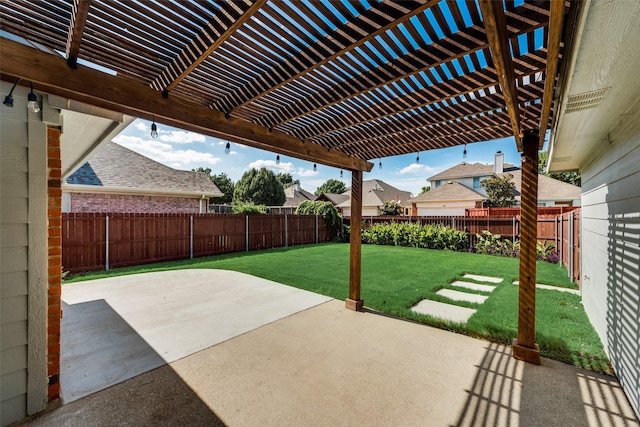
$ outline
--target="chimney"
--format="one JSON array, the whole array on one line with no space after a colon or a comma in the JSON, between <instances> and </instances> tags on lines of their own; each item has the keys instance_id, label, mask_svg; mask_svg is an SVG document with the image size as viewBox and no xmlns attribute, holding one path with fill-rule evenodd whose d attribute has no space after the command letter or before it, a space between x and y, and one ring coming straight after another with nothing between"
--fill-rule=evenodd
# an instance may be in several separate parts
<instances>
[{"instance_id":1,"label":"chimney","mask_svg":"<svg viewBox=\"0 0 640 427\"><path fill-rule=\"evenodd\" d=\"M500 151L499 151L495 154L494 169L494 173L497 174L503 173L504 169L504 154Z\"/></svg>"}]
</instances>

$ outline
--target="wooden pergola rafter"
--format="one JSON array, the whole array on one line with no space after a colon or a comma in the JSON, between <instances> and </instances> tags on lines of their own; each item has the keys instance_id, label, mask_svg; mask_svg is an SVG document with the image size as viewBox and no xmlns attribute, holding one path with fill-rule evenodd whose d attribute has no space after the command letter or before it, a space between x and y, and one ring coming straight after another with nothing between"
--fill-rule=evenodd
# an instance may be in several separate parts
<instances>
[{"instance_id":1,"label":"wooden pergola rafter","mask_svg":"<svg viewBox=\"0 0 640 427\"><path fill-rule=\"evenodd\" d=\"M537 154L549 123L553 121L552 102L562 49L562 26L570 2L541 0L505 1L404 0L333 2L326 0L302 0L294 3L259 0L188 2L174 0L143 2L71 0L2 0L0 29L24 41L2 40L0 71L3 80L30 79L38 90L149 119L153 114L157 122L338 168L352 171L352 223L361 223L362 175L374 166L366 160L513 136L523 155L522 221L523 229L520 284L519 331L513 354L530 362L540 360L535 344L535 229L537 182ZM360 234L352 232L349 307L360 310ZM80 59L107 72L76 65Z\"/></svg>"}]
</instances>

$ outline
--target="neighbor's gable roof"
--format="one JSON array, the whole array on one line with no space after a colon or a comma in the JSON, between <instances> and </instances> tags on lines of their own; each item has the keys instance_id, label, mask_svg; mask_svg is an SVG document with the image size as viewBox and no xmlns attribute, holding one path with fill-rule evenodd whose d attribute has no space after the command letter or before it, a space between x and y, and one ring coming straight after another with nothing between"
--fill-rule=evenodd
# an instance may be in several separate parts
<instances>
[{"instance_id":1,"label":"neighbor's gable roof","mask_svg":"<svg viewBox=\"0 0 640 427\"><path fill-rule=\"evenodd\" d=\"M329 201L335 205L338 205L346 201L350 200L350 194L342 193L341 194L335 193L323 193L319 196L318 196L317 200L321 200L325 199Z\"/></svg>"},{"instance_id":2,"label":"neighbor's gable roof","mask_svg":"<svg viewBox=\"0 0 640 427\"><path fill-rule=\"evenodd\" d=\"M285 195L286 199L282 207L297 207L301 203L307 200L313 201L317 198L315 195L303 189L299 188L298 189L298 185L293 185L285 189Z\"/></svg>"},{"instance_id":3,"label":"neighbor's gable roof","mask_svg":"<svg viewBox=\"0 0 640 427\"><path fill-rule=\"evenodd\" d=\"M460 179L470 177L479 177L483 176L494 175L494 164L469 163L463 162L427 179L430 181ZM510 164L505 163L503 170L506 172L518 168Z\"/></svg>"},{"instance_id":4,"label":"neighbor's gable roof","mask_svg":"<svg viewBox=\"0 0 640 427\"><path fill-rule=\"evenodd\" d=\"M139 154L113 142L107 142L101 146L87 162L66 179L63 188L69 191L99 192L103 191L145 194L145 193L190 196L221 197L223 194L211 180L203 173L178 170L171 168Z\"/></svg>"},{"instance_id":5,"label":"neighbor's gable roof","mask_svg":"<svg viewBox=\"0 0 640 427\"><path fill-rule=\"evenodd\" d=\"M382 181L376 179L363 181L363 201L362 206L374 206L379 207L384 206L385 201L398 200L401 205L408 205L409 201L411 198L411 193L406 191L400 190ZM350 208L351 190L350 188L345 194L349 197L349 199L337 205L337 207L344 208Z\"/></svg>"},{"instance_id":6,"label":"neighbor's gable roof","mask_svg":"<svg viewBox=\"0 0 640 427\"><path fill-rule=\"evenodd\" d=\"M563 182L547 176L539 174L538 177L538 200L576 200L581 198L581 188L571 184ZM517 198L520 198L522 172L519 168L505 173L511 174L518 194Z\"/></svg>"},{"instance_id":7,"label":"neighbor's gable roof","mask_svg":"<svg viewBox=\"0 0 640 427\"><path fill-rule=\"evenodd\" d=\"M412 203L433 201L470 200L482 200L486 198L484 196L455 181L450 181L422 194L411 200Z\"/></svg>"}]
</instances>

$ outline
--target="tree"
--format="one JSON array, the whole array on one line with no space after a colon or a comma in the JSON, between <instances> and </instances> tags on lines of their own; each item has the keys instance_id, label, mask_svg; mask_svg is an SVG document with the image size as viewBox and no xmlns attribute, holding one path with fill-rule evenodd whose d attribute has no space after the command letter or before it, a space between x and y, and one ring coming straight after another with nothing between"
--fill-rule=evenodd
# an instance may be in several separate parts
<instances>
[{"instance_id":1,"label":"tree","mask_svg":"<svg viewBox=\"0 0 640 427\"><path fill-rule=\"evenodd\" d=\"M487 191L487 196L486 205L489 207L511 207L515 205L515 183L512 181L513 175L509 174L506 174L501 177L494 177L483 180L480 184Z\"/></svg>"},{"instance_id":2,"label":"tree","mask_svg":"<svg viewBox=\"0 0 640 427\"><path fill-rule=\"evenodd\" d=\"M420 193L418 194L422 194L430 191L431 187L429 186L423 186L421 189Z\"/></svg>"},{"instance_id":3,"label":"tree","mask_svg":"<svg viewBox=\"0 0 640 427\"><path fill-rule=\"evenodd\" d=\"M324 193L342 194L348 190L345 185L342 181L334 179L330 179L317 188L314 194L318 196Z\"/></svg>"},{"instance_id":4,"label":"tree","mask_svg":"<svg viewBox=\"0 0 640 427\"><path fill-rule=\"evenodd\" d=\"M282 206L286 199L283 186L272 171L263 167L258 170L254 168L244 173L242 177L235 185L233 196L233 204L246 203L252 203L257 205L276 206Z\"/></svg>"},{"instance_id":5,"label":"tree","mask_svg":"<svg viewBox=\"0 0 640 427\"><path fill-rule=\"evenodd\" d=\"M540 152L539 155L538 173L576 186L581 186L581 174L578 172L545 173L545 169L547 162L548 152Z\"/></svg>"},{"instance_id":6,"label":"tree","mask_svg":"<svg viewBox=\"0 0 640 427\"><path fill-rule=\"evenodd\" d=\"M391 201L386 201L384 205L380 210L380 215L387 215L396 216L401 214L402 210L402 206L401 206L399 201L395 200L389 200Z\"/></svg>"},{"instance_id":7,"label":"tree","mask_svg":"<svg viewBox=\"0 0 640 427\"><path fill-rule=\"evenodd\" d=\"M212 172L211 168L197 167L199 168L192 169L192 171L205 173L209 178L218 188L224 195L223 196L211 199L211 203L220 204L230 204L232 201L234 189L234 184L232 180L224 173L213 175L211 174Z\"/></svg>"},{"instance_id":8,"label":"tree","mask_svg":"<svg viewBox=\"0 0 640 427\"><path fill-rule=\"evenodd\" d=\"M288 173L281 172L276 175L276 179L283 185L283 188L287 188L291 186L296 184L300 184L300 180L293 180L292 175Z\"/></svg>"}]
</instances>

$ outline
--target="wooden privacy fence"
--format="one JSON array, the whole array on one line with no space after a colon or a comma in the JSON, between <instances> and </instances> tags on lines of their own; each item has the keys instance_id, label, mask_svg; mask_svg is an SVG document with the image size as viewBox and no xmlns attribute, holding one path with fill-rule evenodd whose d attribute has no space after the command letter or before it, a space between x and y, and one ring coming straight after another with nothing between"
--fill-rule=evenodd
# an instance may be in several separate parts
<instances>
[{"instance_id":1,"label":"wooden privacy fence","mask_svg":"<svg viewBox=\"0 0 640 427\"><path fill-rule=\"evenodd\" d=\"M426 217L386 216L369 217L363 218L363 227L367 228L375 224L394 222L405 222L418 223L422 225L439 224L466 231L469 235L468 247L473 248L477 241L476 234L481 234L484 229L493 234L499 234L508 239L515 241L519 241L521 229L519 209L514 209L515 216L498 216L492 217L470 216L430 216ZM537 236L539 242L554 243L560 261L566 267L570 278L580 284L580 209L575 208L566 213L553 215L538 213ZM350 218L345 218L343 223L350 226Z\"/></svg>"},{"instance_id":2,"label":"wooden privacy fence","mask_svg":"<svg viewBox=\"0 0 640 427\"><path fill-rule=\"evenodd\" d=\"M229 253L323 242L329 241L332 237L322 217L301 215L170 214L146 214L64 213L62 223L63 269L72 273L149 263Z\"/></svg>"}]
</instances>

